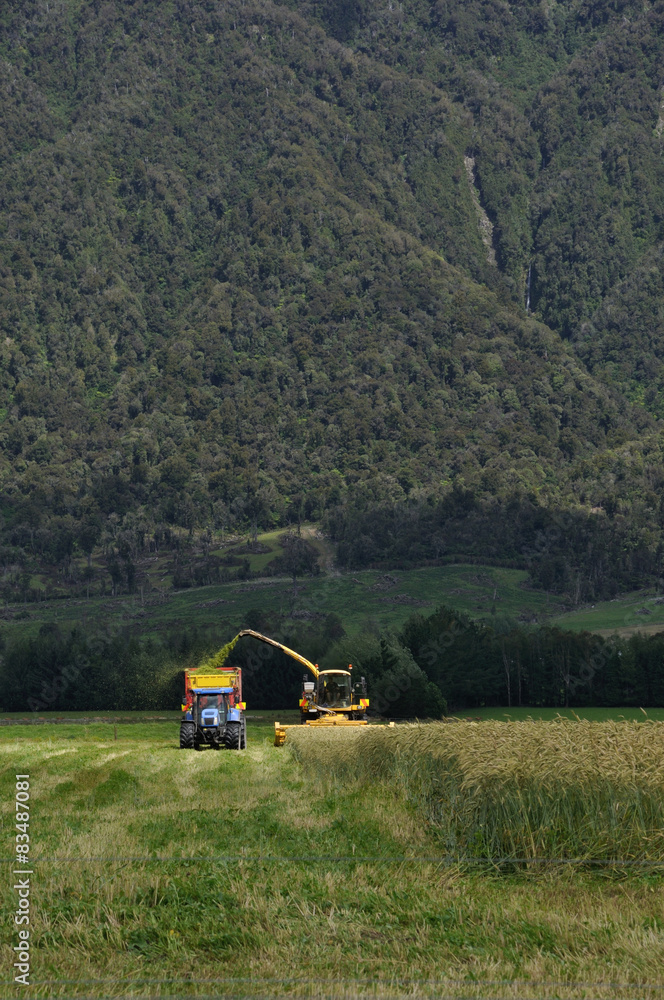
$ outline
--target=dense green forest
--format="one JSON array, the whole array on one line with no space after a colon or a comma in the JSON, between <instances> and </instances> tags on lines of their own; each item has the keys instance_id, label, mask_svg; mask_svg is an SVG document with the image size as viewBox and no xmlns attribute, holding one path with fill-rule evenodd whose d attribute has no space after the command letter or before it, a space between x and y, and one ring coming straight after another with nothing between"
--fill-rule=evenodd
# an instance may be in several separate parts
<instances>
[{"instance_id":1,"label":"dense green forest","mask_svg":"<svg viewBox=\"0 0 664 1000\"><path fill-rule=\"evenodd\" d=\"M0 549L5 600L38 594L44 566L66 587L75 580L73 557L85 557L94 584L93 554L102 552L115 589L136 587L130 567L137 552L227 532L320 522L337 546L340 565L415 564L459 554L528 567L536 584L584 600L660 577L664 515L663 399L664 3L623 0L492 0L276 2L247 0L130 0L118 6L90 0L6 0L0 10L0 85L4 115L0 141Z\"/></svg>"}]
</instances>

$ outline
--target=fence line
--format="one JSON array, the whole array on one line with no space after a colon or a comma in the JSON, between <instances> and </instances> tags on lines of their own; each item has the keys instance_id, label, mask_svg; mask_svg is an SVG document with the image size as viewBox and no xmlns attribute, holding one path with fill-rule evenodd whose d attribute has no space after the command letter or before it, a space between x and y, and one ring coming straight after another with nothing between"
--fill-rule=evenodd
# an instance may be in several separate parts
<instances>
[{"instance_id":1,"label":"fence line","mask_svg":"<svg viewBox=\"0 0 664 1000\"><path fill-rule=\"evenodd\" d=\"M196 856L147 856L31 857L30 864L81 863L98 862L121 863L190 863L314 863L318 862L337 863L365 863L390 864L421 863L448 866L498 866L510 864L529 865L580 865L606 867L655 869L664 867L664 861L612 858L559 858L517 857L507 856L483 858L460 856L384 856L348 855L295 855L291 856L234 854L230 855ZM16 864L16 858L0 858L0 863Z\"/></svg>"},{"instance_id":2,"label":"fence line","mask_svg":"<svg viewBox=\"0 0 664 1000\"><path fill-rule=\"evenodd\" d=\"M318 984L323 986L370 985L402 987L414 986L431 987L445 986L496 987L516 985L560 989L586 988L624 990L664 990L664 983L619 983L599 981L586 981L530 980L521 978L501 979L485 979L481 978L465 979L452 977L441 979L420 979L404 977L395 977L383 980L372 977L361 977L338 979L317 979L309 977L245 977L194 978L177 977L157 978L119 978L61 979L33 980L31 986L79 985L107 985L131 982L136 985L217 985L221 984L236 985L256 984L264 986L271 985L293 985ZM0 980L0 985L11 985L9 980Z\"/></svg>"},{"instance_id":3,"label":"fence line","mask_svg":"<svg viewBox=\"0 0 664 1000\"><path fill-rule=\"evenodd\" d=\"M274 993L234 993L226 992L206 994L192 992L175 994L171 993L161 993L145 995L131 993L131 1000L278 1000ZM380 1000L381 994L367 993L348 994L345 990L343 993L309 994L312 1000L370 1000L373 996ZM436 1000L498 1000L495 995L486 995L470 998L466 992L462 995L436 994ZM418 996L427 999L432 995L408 993L391 993L385 996L386 1000L418 1000ZM80 994L71 994L70 1000L119 1000L118 993L104 997L97 994L93 996L84 996ZM560 995L551 996L515 996L512 1000L561 1000ZM587 997L583 1000L606 1000L606 997ZM32 986L48 985L33 981ZM133 980L122 980L118 982L131 984ZM307 994L300 994L303 1000L307 999ZM468 981L468 986L473 987L473 981ZM63 996L59 1000L69 999ZM32 1000L27 996L24 1000ZM183 979L180 984L185 985ZM343 988L343 981L339 986ZM53 985L58 985L56 980ZM633 987L637 989L644 987ZM1 980L0 985L4 985Z\"/></svg>"}]
</instances>

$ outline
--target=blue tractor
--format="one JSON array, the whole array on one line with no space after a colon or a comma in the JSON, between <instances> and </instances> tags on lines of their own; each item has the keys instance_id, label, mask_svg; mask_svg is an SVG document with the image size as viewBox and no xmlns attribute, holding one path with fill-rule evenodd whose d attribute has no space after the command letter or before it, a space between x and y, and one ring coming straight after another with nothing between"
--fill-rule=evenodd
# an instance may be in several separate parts
<instances>
[{"instance_id":1,"label":"blue tractor","mask_svg":"<svg viewBox=\"0 0 664 1000\"><path fill-rule=\"evenodd\" d=\"M183 715L180 727L180 748L201 750L205 745L217 749L246 749L246 720L244 714L246 706L242 700L241 669L221 669L211 673L208 668L207 672L185 671L185 699L182 705Z\"/></svg>"}]
</instances>

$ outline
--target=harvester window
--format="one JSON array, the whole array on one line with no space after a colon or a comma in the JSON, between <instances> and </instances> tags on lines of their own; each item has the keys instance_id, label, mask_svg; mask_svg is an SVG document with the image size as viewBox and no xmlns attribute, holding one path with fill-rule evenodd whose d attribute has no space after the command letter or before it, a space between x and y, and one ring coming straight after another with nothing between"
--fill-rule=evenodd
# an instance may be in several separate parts
<instances>
[{"instance_id":1,"label":"harvester window","mask_svg":"<svg viewBox=\"0 0 664 1000\"><path fill-rule=\"evenodd\" d=\"M346 708L350 706L351 700L350 678L344 674L339 674L322 678L322 684L320 688L319 702L323 707L334 708Z\"/></svg>"}]
</instances>

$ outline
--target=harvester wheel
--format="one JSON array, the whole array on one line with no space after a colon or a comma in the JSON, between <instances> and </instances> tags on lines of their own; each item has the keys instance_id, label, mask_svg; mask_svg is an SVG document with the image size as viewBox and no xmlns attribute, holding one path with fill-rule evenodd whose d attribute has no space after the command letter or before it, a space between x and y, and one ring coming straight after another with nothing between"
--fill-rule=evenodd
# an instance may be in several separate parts
<instances>
[{"instance_id":1,"label":"harvester wheel","mask_svg":"<svg viewBox=\"0 0 664 1000\"><path fill-rule=\"evenodd\" d=\"M241 748L241 724L238 722L231 722L226 725L223 738L226 748L236 750Z\"/></svg>"},{"instance_id":2,"label":"harvester wheel","mask_svg":"<svg viewBox=\"0 0 664 1000\"><path fill-rule=\"evenodd\" d=\"M195 729L195 724L191 722L182 722L180 728L180 749L194 749Z\"/></svg>"}]
</instances>

